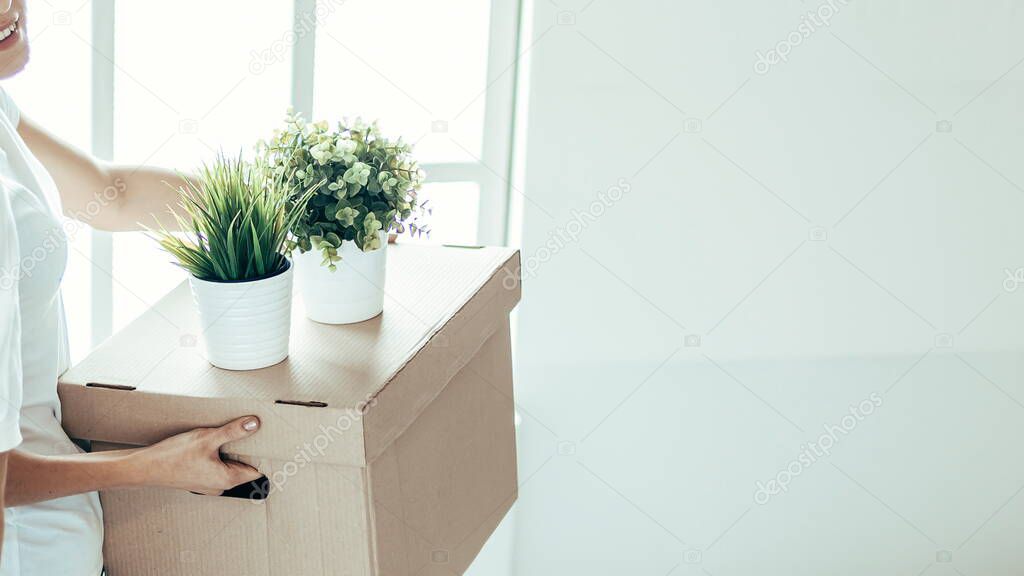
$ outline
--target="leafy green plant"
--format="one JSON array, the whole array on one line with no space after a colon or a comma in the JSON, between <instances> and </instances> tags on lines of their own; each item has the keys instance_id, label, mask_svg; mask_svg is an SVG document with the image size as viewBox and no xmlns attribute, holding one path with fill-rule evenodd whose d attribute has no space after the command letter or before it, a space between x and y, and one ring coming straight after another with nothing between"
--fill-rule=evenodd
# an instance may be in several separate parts
<instances>
[{"instance_id":1,"label":"leafy green plant","mask_svg":"<svg viewBox=\"0 0 1024 576\"><path fill-rule=\"evenodd\" d=\"M258 279L285 270L290 230L302 214L308 199L319 186L314 183L304 195L295 195L283 178L274 178L261 162L255 164L219 155L211 165L203 165L194 177L183 176L186 185L178 189L180 199L177 209L169 209L183 235L169 231L161 224L157 230L147 229L161 246L177 260L177 264L199 279L214 281L234 281Z\"/></svg>"},{"instance_id":2,"label":"leafy green plant","mask_svg":"<svg viewBox=\"0 0 1024 576\"><path fill-rule=\"evenodd\" d=\"M318 250L323 256L322 264L334 271L340 258L338 251L343 241L353 241L363 252L380 248L379 231L419 235L430 232L420 219L430 211L417 197L424 177L411 153L411 146L400 139L392 141L382 136L376 122L367 124L361 120L339 122L332 131L326 122L307 123L300 115L289 111L284 128L275 132L269 142L260 142L260 149L272 178L284 178L296 196L309 191L320 182L327 182L310 199L303 213L291 228L295 237L294 244L303 252Z\"/></svg>"}]
</instances>

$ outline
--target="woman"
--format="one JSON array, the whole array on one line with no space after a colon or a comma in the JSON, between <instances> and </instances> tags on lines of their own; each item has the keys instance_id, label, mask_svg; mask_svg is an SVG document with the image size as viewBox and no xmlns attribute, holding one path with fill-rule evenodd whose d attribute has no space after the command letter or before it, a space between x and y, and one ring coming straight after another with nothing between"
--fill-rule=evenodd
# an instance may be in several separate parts
<instances>
[{"instance_id":1,"label":"woman","mask_svg":"<svg viewBox=\"0 0 1024 576\"><path fill-rule=\"evenodd\" d=\"M56 383L58 375L67 368L66 336L59 285L66 262L67 245L59 217L60 213L89 215L87 224L105 230L130 230L153 213L163 214L176 197L165 182L178 186L180 179L164 169L110 166L71 148L19 113L7 94L0 89L0 241L0 258L17 245L16 260L2 262L13 281L0 284L0 319L12 318L1 330L13 331L20 324L20 334L0 335L0 344L15 343L0 349L0 392L6 386L22 386L21 445L8 453L5 526L0 575L99 575L102 570L102 519L97 490L133 486L162 486L213 494L260 477L259 471L241 463L221 460L219 449L223 444L252 435L260 425L257 417L243 417L217 428L192 430L147 448L90 454L81 452L63 432ZM25 67L29 53L25 0L0 0L0 78L10 77Z\"/></svg>"}]
</instances>

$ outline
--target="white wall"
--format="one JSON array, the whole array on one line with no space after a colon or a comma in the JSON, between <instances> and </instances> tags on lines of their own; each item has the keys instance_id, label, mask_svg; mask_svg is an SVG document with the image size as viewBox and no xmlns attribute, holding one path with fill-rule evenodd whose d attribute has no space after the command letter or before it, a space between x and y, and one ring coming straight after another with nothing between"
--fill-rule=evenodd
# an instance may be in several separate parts
<instances>
[{"instance_id":1,"label":"white wall","mask_svg":"<svg viewBox=\"0 0 1024 576\"><path fill-rule=\"evenodd\" d=\"M517 344L517 394L524 418L516 561L519 574L664 574L679 563L676 574L917 573L998 573L1023 554L988 533L996 521L1024 517L1001 508L1024 481L1016 439L1024 435L1022 366L1024 295L1004 290L1005 270L1024 267L1024 112L1024 5L1007 0L973 2L853 0L791 50L788 60L759 75L756 58L799 29L804 13L829 4L809 1L535 0L522 48L529 60L528 118L518 191L525 275ZM880 415L843 438L844 450L806 475L802 487L763 507L751 504L756 482L785 467L802 448L873 392L881 393ZM630 188L620 199L593 207L592 202L624 185ZM995 518L966 545L964 538L991 516Z\"/></svg>"}]
</instances>

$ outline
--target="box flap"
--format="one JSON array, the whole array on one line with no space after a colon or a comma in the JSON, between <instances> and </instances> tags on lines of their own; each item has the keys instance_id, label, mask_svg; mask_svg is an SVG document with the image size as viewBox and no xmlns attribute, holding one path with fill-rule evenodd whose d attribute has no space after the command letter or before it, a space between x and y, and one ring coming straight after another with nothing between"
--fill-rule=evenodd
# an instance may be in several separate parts
<instances>
[{"instance_id":1,"label":"box flap","mask_svg":"<svg viewBox=\"0 0 1024 576\"><path fill-rule=\"evenodd\" d=\"M277 458L293 458L297 447L327 436L321 461L362 466L405 429L492 334L519 300L519 254L514 249L437 247L398 244L389 247L384 314L359 324L336 326L317 324L305 318L298 292L293 303L290 357L280 364L260 370L236 372L214 368L203 357L199 323L186 282L60 377L64 426L71 436L114 442L143 444L195 426L213 426L244 414L257 414L263 421L262 433L231 446L232 453ZM374 445L364 444L364 420L369 420Z\"/></svg>"}]
</instances>

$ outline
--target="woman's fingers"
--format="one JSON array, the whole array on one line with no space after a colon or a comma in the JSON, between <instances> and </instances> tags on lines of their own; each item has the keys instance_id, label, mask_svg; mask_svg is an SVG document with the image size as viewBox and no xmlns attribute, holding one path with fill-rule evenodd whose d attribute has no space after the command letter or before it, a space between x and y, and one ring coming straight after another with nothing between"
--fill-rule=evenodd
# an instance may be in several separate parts
<instances>
[{"instance_id":1,"label":"woman's fingers","mask_svg":"<svg viewBox=\"0 0 1024 576\"><path fill-rule=\"evenodd\" d=\"M230 487L234 487L239 485L259 479L264 475L257 470L250 466L240 462L231 460L223 461L229 471L230 481Z\"/></svg>"},{"instance_id":2,"label":"woman's fingers","mask_svg":"<svg viewBox=\"0 0 1024 576\"><path fill-rule=\"evenodd\" d=\"M246 416L232 421L212 431L211 437L216 449L229 442L243 439L258 431L260 423L258 418L254 416ZM254 468L241 462L230 460L224 460L223 463L228 474L226 489L259 479L263 475Z\"/></svg>"},{"instance_id":3,"label":"woman's fingers","mask_svg":"<svg viewBox=\"0 0 1024 576\"><path fill-rule=\"evenodd\" d=\"M207 494L218 494L222 491L257 479L262 476L258 470L241 462L224 460L219 450L224 444L246 438L257 432L260 427L260 420L255 416L246 416L231 421L221 427L195 429L166 439L132 454L133 467L144 480L139 483L171 487Z\"/></svg>"},{"instance_id":4,"label":"woman's fingers","mask_svg":"<svg viewBox=\"0 0 1024 576\"><path fill-rule=\"evenodd\" d=\"M255 416L246 416L232 421L218 428L214 428L210 436L212 441L218 448L226 443L242 439L252 435L259 429L260 423L259 419Z\"/></svg>"}]
</instances>

